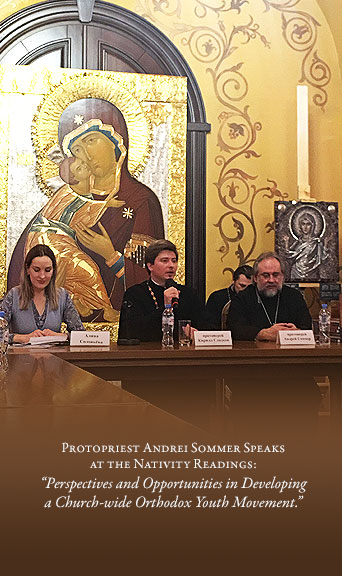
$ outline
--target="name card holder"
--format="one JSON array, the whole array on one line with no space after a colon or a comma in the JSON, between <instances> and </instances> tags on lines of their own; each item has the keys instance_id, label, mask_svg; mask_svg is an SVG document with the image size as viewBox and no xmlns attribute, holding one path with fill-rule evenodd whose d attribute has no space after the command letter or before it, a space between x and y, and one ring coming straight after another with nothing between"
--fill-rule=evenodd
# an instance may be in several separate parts
<instances>
[{"instance_id":1,"label":"name card holder","mask_svg":"<svg viewBox=\"0 0 342 576\"><path fill-rule=\"evenodd\" d=\"M71 331L70 340L70 346L110 346L110 331Z\"/></svg>"},{"instance_id":2,"label":"name card holder","mask_svg":"<svg viewBox=\"0 0 342 576\"><path fill-rule=\"evenodd\" d=\"M289 346L293 345L298 346L303 346L307 345L311 346L315 346L315 342L314 335L312 330L279 330L277 338L277 342L282 346Z\"/></svg>"},{"instance_id":3,"label":"name card holder","mask_svg":"<svg viewBox=\"0 0 342 576\"><path fill-rule=\"evenodd\" d=\"M194 334L195 343L195 347L205 347L232 346L232 339L230 331L195 331Z\"/></svg>"}]
</instances>

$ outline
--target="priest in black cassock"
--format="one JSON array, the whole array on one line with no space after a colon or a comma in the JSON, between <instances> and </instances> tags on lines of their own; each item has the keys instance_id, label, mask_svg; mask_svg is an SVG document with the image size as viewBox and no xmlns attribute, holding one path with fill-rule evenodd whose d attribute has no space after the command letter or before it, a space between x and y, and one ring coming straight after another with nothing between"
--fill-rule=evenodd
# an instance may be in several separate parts
<instances>
[{"instance_id":1,"label":"priest in black cassock","mask_svg":"<svg viewBox=\"0 0 342 576\"><path fill-rule=\"evenodd\" d=\"M254 265L253 277L254 283L241 292L232 300L227 319L227 328L232 331L233 340L257 340L276 341L278 332L282 330L294 330L298 329L307 330L312 328L312 321L310 313L303 297L299 291L284 284L284 271L282 262L276 253L267 252L260 255Z\"/></svg>"},{"instance_id":2,"label":"priest in black cassock","mask_svg":"<svg viewBox=\"0 0 342 576\"><path fill-rule=\"evenodd\" d=\"M204 306L200 302L196 292L190 288L179 284L173 281L178 265L178 254L176 246L168 240L158 240L147 247L145 255L145 264L150 276L148 280L131 287L125 292L120 316L119 335L119 341L125 339L138 339L146 342L150 341L160 342L162 338L161 319L166 305L171 303L175 316L175 337L177 337L178 319L191 320L191 330L211 328L206 321Z\"/></svg>"},{"instance_id":3,"label":"priest in black cassock","mask_svg":"<svg viewBox=\"0 0 342 576\"><path fill-rule=\"evenodd\" d=\"M228 382L232 396L231 405L236 432L240 428L241 434L245 435L247 429L253 430L253 434L273 438L284 436L284 432L291 426L294 431L305 429L309 438L312 433L319 405L319 390L311 376L303 374L300 378L286 370L270 371L265 369L262 363L255 368L252 380L242 367L238 381ZM276 342L278 332L282 330L312 329L312 320L307 306L300 291L284 285L284 270L282 262L276 253L268 252L260 255L254 264L253 279L254 283L235 296L231 303L227 319L227 328L232 331L233 340L251 340ZM259 348L262 355L262 343Z\"/></svg>"}]
</instances>

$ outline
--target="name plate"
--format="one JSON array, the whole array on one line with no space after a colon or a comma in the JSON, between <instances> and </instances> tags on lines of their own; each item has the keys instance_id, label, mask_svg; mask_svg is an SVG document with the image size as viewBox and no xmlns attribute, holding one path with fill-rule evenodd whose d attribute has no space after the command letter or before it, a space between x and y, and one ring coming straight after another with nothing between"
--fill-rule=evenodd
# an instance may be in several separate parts
<instances>
[{"instance_id":1,"label":"name plate","mask_svg":"<svg viewBox=\"0 0 342 576\"><path fill-rule=\"evenodd\" d=\"M314 335L312 330L282 330L278 332L277 342L283 346L296 345L315 345Z\"/></svg>"},{"instance_id":2,"label":"name plate","mask_svg":"<svg viewBox=\"0 0 342 576\"><path fill-rule=\"evenodd\" d=\"M110 346L110 331L71 331L70 340L70 346Z\"/></svg>"},{"instance_id":3,"label":"name plate","mask_svg":"<svg viewBox=\"0 0 342 576\"><path fill-rule=\"evenodd\" d=\"M203 347L210 346L208 347L219 346L232 346L232 339L230 331L194 331L195 347Z\"/></svg>"}]
</instances>

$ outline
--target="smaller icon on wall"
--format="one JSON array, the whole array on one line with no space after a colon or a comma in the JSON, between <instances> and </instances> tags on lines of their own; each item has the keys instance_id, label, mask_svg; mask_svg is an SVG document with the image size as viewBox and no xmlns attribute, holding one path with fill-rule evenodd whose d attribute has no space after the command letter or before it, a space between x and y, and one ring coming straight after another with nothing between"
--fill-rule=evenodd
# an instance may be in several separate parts
<instances>
[{"instance_id":1,"label":"smaller icon on wall","mask_svg":"<svg viewBox=\"0 0 342 576\"><path fill-rule=\"evenodd\" d=\"M288 202L276 201L275 206L275 250L283 259L285 263L285 282L335 282L339 280L338 259L338 204L334 202Z\"/></svg>"}]
</instances>

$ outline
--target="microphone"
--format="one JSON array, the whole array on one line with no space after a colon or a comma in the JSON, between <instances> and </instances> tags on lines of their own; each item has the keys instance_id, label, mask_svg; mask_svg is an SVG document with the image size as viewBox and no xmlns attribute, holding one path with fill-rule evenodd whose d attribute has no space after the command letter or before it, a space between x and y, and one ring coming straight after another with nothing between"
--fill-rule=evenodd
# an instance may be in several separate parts
<instances>
[{"instance_id":1,"label":"microphone","mask_svg":"<svg viewBox=\"0 0 342 576\"><path fill-rule=\"evenodd\" d=\"M166 289L172 287L174 287L178 289L178 285L177 284L172 278L168 278L165 283L165 287ZM171 301L172 308L175 309L178 307L179 302L179 298L177 297L173 297Z\"/></svg>"}]
</instances>

